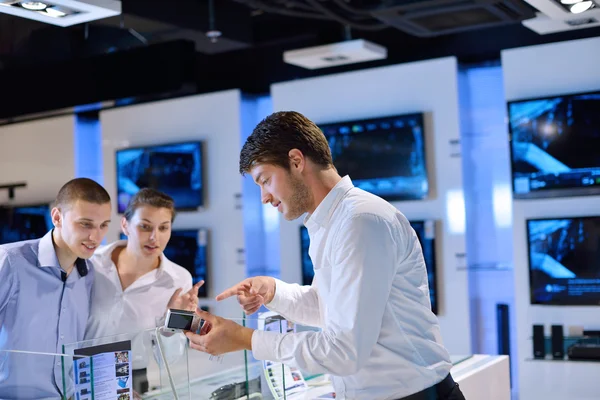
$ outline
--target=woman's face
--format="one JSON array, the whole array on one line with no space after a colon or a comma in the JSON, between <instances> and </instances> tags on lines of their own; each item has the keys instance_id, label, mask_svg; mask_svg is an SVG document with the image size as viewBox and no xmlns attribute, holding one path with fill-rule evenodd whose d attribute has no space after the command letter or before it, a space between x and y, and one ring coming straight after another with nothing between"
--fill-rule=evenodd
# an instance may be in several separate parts
<instances>
[{"instance_id":1,"label":"woman's face","mask_svg":"<svg viewBox=\"0 0 600 400\"><path fill-rule=\"evenodd\" d=\"M168 208L158 208L151 206L145 205L136 209L130 221L123 218L122 225L123 231L128 237L128 248L142 256L151 258L159 256L164 250L170 240L172 213Z\"/></svg>"}]
</instances>

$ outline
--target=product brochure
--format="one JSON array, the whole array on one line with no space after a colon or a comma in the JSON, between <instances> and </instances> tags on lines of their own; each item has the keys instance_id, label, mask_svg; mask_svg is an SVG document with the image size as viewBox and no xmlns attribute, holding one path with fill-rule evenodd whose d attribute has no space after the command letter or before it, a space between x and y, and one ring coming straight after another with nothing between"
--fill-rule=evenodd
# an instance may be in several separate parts
<instances>
[{"instance_id":1,"label":"product brochure","mask_svg":"<svg viewBox=\"0 0 600 400\"><path fill-rule=\"evenodd\" d=\"M74 350L74 355L83 357L74 359L75 400L133 400L132 383L131 340L107 344Z\"/></svg>"},{"instance_id":2,"label":"product brochure","mask_svg":"<svg viewBox=\"0 0 600 400\"><path fill-rule=\"evenodd\" d=\"M280 363L276 363L269 361L263 361L263 366L267 383L275 400L287 398L294 399L307 391L308 387L300 370L288 366ZM294 323L286 320L281 316L273 312L264 312L259 317L259 329L276 332L285 333L294 331Z\"/></svg>"}]
</instances>

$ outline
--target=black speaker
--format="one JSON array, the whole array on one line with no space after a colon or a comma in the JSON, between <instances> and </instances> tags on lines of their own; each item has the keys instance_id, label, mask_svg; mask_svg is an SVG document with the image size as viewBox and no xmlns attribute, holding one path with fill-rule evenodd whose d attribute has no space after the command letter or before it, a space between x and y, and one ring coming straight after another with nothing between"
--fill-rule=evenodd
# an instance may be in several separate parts
<instances>
[{"instance_id":1,"label":"black speaker","mask_svg":"<svg viewBox=\"0 0 600 400\"><path fill-rule=\"evenodd\" d=\"M537 359L541 359L545 358L546 354L545 348L544 325L533 325L533 357Z\"/></svg>"},{"instance_id":2,"label":"black speaker","mask_svg":"<svg viewBox=\"0 0 600 400\"><path fill-rule=\"evenodd\" d=\"M554 359L564 359L564 344L563 325L552 325L551 328L552 338L551 336L552 348L552 354Z\"/></svg>"}]
</instances>

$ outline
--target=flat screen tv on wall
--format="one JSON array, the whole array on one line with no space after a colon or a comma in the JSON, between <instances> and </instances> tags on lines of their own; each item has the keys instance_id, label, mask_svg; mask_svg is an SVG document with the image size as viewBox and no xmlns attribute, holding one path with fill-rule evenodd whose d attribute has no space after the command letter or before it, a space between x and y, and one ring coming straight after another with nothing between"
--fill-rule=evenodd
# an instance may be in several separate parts
<instances>
[{"instance_id":1,"label":"flat screen tv on wall","mask_svg":"<svg viewBox=\"0 0 600 400\"><path fill-rule=\"evenodd\" d=\"M600 194L600 92L577 94L508 102L512 174L514 198L523 199L534 198L591 195Z\"/></svg>"},{"instance_id":2,"label":"flat screen tv on wall","mask_svg":"<svg viewBox=\"0 0 600 400\"><path fill-rule=\"evenodd\" d=\"M541 219L532 219L527 221L530 292L531 304L558 305L600 305L600 216L588 217Z\"/></svg>"},{"instance_id":3,"label":"flat screen tv on wall","mask_svg":"<svg viewBox=\"0 0 600 400\"><path fill-rule=\"evenodd\" d=\"M419 200L427 198L429 192L424 125L422 112L388 117L359 120L319 125L328 140L335 166L342 176L349 175L355 186L391 201L410 200Z\"/></svg>"},{"instance_id":4,"label":"flat screen tv on wall","mask_svg":"<svg viewBox=\"0 0 600 400\"><path fill-rule=\"evenodd\" d=\"M37 239L42 237L53 228L50 212L50 204L37 204L35 205L29 205L9 207L0 207L0 244L10 243L25 240Z\"/></svg>"},{"instance_id":5,"label":"flat screen tv on wall","mask_svg":"<svg viewBox=\"0 0 600 400\"><path fill-rule=\"evenodd\" d=\"M203 195L202 142L188 142L122 149L116 151L117 191L118 201L118 213L124 212L132 196L142 188L149 187L165 192L173 198L177 210L193 210L203 206Z\"/></svg>"},{"instance_id":6,"label":"flat screen tv on wall","mask_svg":"<svg viewBox=\"0 0 600 400\"><path fill-rule=\"evenodd\" d=\"M432 311L436 314L438 313L437 276L436 266L435 245L435 220L416 220L414 221L409 221L416 233L422 248L427 271L430 299ZM310 237L309 239L308 231L305 226L301 226L300 229L302 281L302 285L311 285L314 277L314 269L312 261L309 255Z\"/></svg>"}]
</instances>

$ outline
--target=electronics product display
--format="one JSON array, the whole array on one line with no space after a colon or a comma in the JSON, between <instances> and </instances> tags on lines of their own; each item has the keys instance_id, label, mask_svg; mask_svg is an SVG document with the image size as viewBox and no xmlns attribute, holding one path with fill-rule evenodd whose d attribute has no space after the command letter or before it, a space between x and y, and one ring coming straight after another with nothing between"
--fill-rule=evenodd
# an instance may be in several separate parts
<instances>
[{"instance_id":1,"label":"electronics product display","mask_svg":"<svg viewBox=\"0 0 600 400\"><path fill-rule=\"evenodd\" d=\"M551 339L552 355L554 359L564 359L564 340L563 325L551 325L551 335L552 333Z\"/></svg>"},{"instance_id":2,"label":"electronics product display","mask_svg":"<svg viewBox=\"0 0 600 400\"><path fill-rule=\"evenodd\" d=\"M530 287L531 304L572 305L600 305L600 217L577 217L575 218L538 219L527 220Z\"/></svg>"},{"instance_id":3,"label":"electronics product display","mask_svg":"<svg viewBox=\"0 0 600 400\"><path fill-rule=\"evenodd\" d=\"M582 338L568 348L567 351L568 358L571 360L579 360L596 361L600 361L600 341L596 338Z\"/></svg>"},{"instance_id":4,"label":"electronics product display","mask_svg":"<svg viewBox=\"0 0 600 400\"><path fill-rule=\"evenodd\" d=\"M265 378L274 400L279 400L281 399L303 397L302 394L308 390L308 386L301 371L297 368L280 363L266 360L263 363ZM295 332L296 325L292 322L287 320L280 315L272 311L269 311L259 314L258 323L258 329L261 330L282 333Z\"/></svg>"},{"instance_id":5,"label":"electronics product display","mask_svg":"<svg viewBox=\"0 0 600 400\"><path fill-rule=\"evenodd\" d=\"M545 335L544 332L544 325L535 324L537 325L533 325L533 353L534 358L539 359L544 359L546 356Z\"/></svg>"},{"instance_id":6,"label":"electronics product display","mask_svg":"<svg viewBox=\"0 0 600 400\"><path fill-rule=\"evenodd\" d=\"M172 332L183 331L189 331L196 332L201 327L202 321L195 313L194 311L183 310L177 309L168 309L165 319L164 326L165 329Z\"/></svg>"},{"instance_id":7,"label":"electronics product display","mask_svg":"<svg viewBox=\"0 0 600 400\"><path fill-rule=\"evenodd\" d=\"M147 187L156 189L166 193L172 197L178 210L193 210L203 205L202 152L202 142L190 142L188 143L170 144L117 150L116 157L118 212L123 213L132 196L142 188Z\"/></svg>"},{"instance_id":8,"label":"electronics product display","mask_svg":"<svg viewBox=\"0 0 600 400\"><path fill-rule=\"evenodd\" d=\"M511 153L514 198L550 197L578 195L600 194L600 92L509 102L508 107L511 137Z\"/></svg>"},{"instance_id":9,"label":"electronics product display","mask_svg":"<svg viewBox=\"0 0 600 400\"><path fill-rule=\"evenodd\" d=\"M261 379L259 377L246 382L244 381L225 385L217 389L211 393L210 400L235 400L245 398L248 396L251 398L262 398L261 393Z\"/></svg>"},{"instance_id":10,"label":"electronics product display","mask_svg":"<svg viewBox=\"0 0 600 400\"><path fill-rule=\"evenodd\" d=\"M438 310L437 281L435 247L435 221L431 220L416 220L414 221L409 221L416 233L422 248L427 271L431 306L433 312L437 314ZM311 285L314 277L314 267L311 259L309 255L310 238L307 230L305 226L300 226L302 282L303 285Z\"/></svg>"},{"instance_id":11,"label":"electronics product display","mask_svg":"<svg viewBox=\"0 0 600 400\"><path fill-rule=\"evenodd\" d=\"M8 207L0 207L0 244L10 243L24 240L37 239L42 237L53 228L50 212L50 208L49 204L40 204L36 205Z\"/></svg>"},{"instance_id":12,"label":"electronics product display","mask_svg":"<svg viewBox=\"0 0 600 400\"><path fill-rule=\"evenodd\" d=\"M319 125L329 142L334 163L340 174L350 176L355 186L375 194L389 200L417 200L426 198L429 193L429 187L426 163L425 138L422 113L411 114Z\"/></svg>"}]
</instances>

